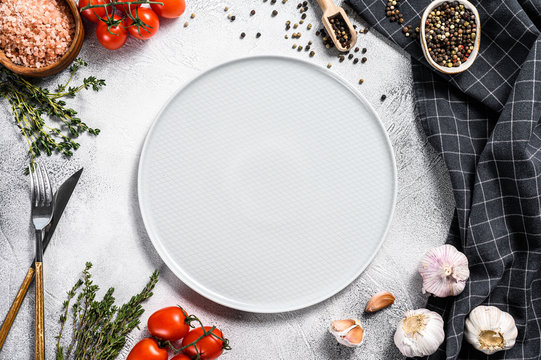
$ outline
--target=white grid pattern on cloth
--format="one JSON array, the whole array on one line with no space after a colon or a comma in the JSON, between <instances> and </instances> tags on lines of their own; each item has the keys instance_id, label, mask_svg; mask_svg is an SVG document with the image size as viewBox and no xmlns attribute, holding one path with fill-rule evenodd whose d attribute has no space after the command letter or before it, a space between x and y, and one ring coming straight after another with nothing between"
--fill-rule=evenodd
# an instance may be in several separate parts
<instances>
[{"instance_id":1,"label":"white grid pattern on cloth","mask_svg":"<svg viewBox=\"0 0 541 360\"><path fill-rule=\"evenodd\" d=\"M414 87L418 114L429 141L441 153L449 170L456 203L456 210L448 241L466 254L470 263L471 277L463 293L451 299L430 299L428 306L442 313L446 322L446 340L440 349L428 359L541 359L541 87L541 0L473 1L480 13L482 33L480 53L476 61L468 71L458 75L448 76L428 71L419 43L402 35L402 25L419 24L421 15L430 0L400 1L400 11L404 14L405 24L391 23L385 16L386 0L348 0L351 6L377 30L412 54ZM487 356L462 342L465 318L473 308L481 304L495 306L512 314L515 319L519 333L515 347L510 350Z\"/></svg>"}]
</instances>

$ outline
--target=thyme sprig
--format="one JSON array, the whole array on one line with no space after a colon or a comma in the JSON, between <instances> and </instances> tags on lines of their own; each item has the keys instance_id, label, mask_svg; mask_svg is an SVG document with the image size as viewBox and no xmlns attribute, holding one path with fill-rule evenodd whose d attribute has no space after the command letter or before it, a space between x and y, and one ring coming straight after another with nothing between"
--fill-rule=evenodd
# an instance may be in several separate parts
<instances>
[{"instance_id":1,"label":"thyme sprig","mask_svg":"<svg viewBox=\"0 0 541 360\"><path fill-rule=\"evenodd\" d=\"M144 311L141 303L153 295L152 291L158 280L158 272L154 271L147 284L141 292L133 297L125 304L120 307L115 306L114 288L109 288L101 301L96 300L96 295L99 289L98 285L94 284L90 271L92 264L87 262L81 279L79 279L71 290L67 292L68 298L63 304L62 314L60 318L61 328L57 337L56 360L88 360L92 359L109 360L115 359L126 343L126 336L140 324L140 317ZM68 319L70 302L77 295L76 300L72 307L72 324L73 328L71 340L66 350L61 344L64 327Z\"/></svg>"},{"instance_id":2,"label":"thyme sprig","mask_svg":"<svg viewBox=\"0 0 541 360\"><path fill-rule=\"evenodd\" d=\"M60 84L54 92L39 86L5 68L0 66L0 96L8 101L16 123L28 145L30 158L30 166L34 165L35 158L45 153L49 156L56 152L69 157L73 156L73 151L78 149L80 144L74 140L81 134L86 132L97 136L101 130L88 127L77 115L77 111L67 106L64 99L73 97L81 91L91 89L98 92L105 85L105 81L92 76L83 79L82 83L76 86L72 86L72 81L80 68L88 65L84 60L76 59L70 67L70 77L64 84ZM58 127L47 124L46 119L52 120L60 123Z\"/></svg>"}]
</instances>

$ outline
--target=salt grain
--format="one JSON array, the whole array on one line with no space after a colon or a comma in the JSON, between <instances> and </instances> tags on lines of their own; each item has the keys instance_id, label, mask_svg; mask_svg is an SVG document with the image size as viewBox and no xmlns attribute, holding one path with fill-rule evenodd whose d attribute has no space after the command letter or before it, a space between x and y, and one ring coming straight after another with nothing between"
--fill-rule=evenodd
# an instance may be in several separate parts
<instances>
[{"instance_id":1,"label":"salt grain","mask_svg":"<svg viewBox=\"0 0 541 360\"><path fill-rule=\"evenodd\" d=\"M75 26L73 16L68 6L64 0L0 0L0 47L6 56L16 64L31 67L38 68L50 65L58 61L67 51L73 40L75 32Z\"/></svg>"}]
</instances>

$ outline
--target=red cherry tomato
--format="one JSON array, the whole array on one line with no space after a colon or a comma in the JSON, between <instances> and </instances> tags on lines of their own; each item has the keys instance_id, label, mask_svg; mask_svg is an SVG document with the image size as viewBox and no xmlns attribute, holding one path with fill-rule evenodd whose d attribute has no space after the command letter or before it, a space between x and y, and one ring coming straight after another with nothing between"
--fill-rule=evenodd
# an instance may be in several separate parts
<instances>
[{"instance_id":1,"label":"red cherry tomato","mask_svg":"<svg viewBox=\"0 0 541 360\"><path fill-rule=\"evenodd\" d=\"M163 3L163 5L157 4L150 4L151 8L161 17L168 18L176 18L184 13L186 7L185 0L158 0Z\"/></svg>"},{"instance_id":2,"label":"red cherry tomato","mask_svg":"<svg viewBox=\"0 0 541 360\"><path fill-rule=\"evenodd\" d=\"M183 354L178 354L180 355L177 355L170 360L191 360L190 357L187 356Z\"/></svg>"},{"instance_id":3,"label":"red cherry tomato","mask_svg":"<svg viewBox=\"0 0 541 360\"><path fill-rule=\"evenodd\" d=\"M149 338L145 338L138 342L133 348L129 354L126 360L168 360L168 352L166 349L160 348L156 340Z\"/></svg>"},{"instance_id":4,"label":"red cherry tomato","mask_svg":"<svg viewBox=\"0 0 541 360\"><path fill-rule=\"evenodd\" d=\"M96 23L101 20L99 20L98 16L102 18L106 18L106 11L104 7L98 7L96 8L88 9L81 11L81 15L86 19L92 22ZM79 0L78 6L80 10L85 7L89 5L101 5L105 4L105 0Z\"/></svg>"},{"instance_id":5,"label":"red cherry tomato","mask_svg":"<svg viewBox=\"0 0 541 360\"><path fill-rule=\"evenodd\" d=\"M223 341L210 334L200 339L195 346L190 346L182 351L191 358L197 357L198 351L201 360L212 360L218 358L223 352ZM189 332L184 338L182 344L183 347L193 342L203 335L203 328L199 327ZM211 332L223 339L223 333L218 329L216 328ZM206 326L204 331L210 331L211 327ZM197 347L197 352L195 347Z\"/></svg>"},{"instance_id":6,"label":"red cherry tomato","mask_svg":"<svg viewBox=\"0 0 541 360\"><path fill-rule=\"evenodd\" d=\"M96 35L98 40L102 46L110 50L114 50L118 49L124 45L128 37L128 34L123 21L116 26L112 26L110 30L113 34L109 33L108 27L106 23L100 21L96 29ZM115 14L114 19L119 21L120 17Z\"/></svg>"},{"instance_id":7,"label":"red cherry tomato","mask_svg":"<svg viewBox=\"0 0 541 360\"><path fill-rule=\"evenodd\" d=\"M173 306L171 307L167 307L157 311L150 316L147 324L149 333L155 337L163 340L176 341L184 337L190 330L190 326L185 322L186 314L180 307Z\"/></svg>"},{"instance_id":8,"label":"red cherry tomato","mask_svg":"<svg viewBox=\"0 0 541 360\"><path fill-rule=\"evenodd\" d=\"M160 23L157 15L152 9L148 8L142 8L142 7L138 9L138 13L139 19L145 24L139 24L139 26L136 26L131 19L127 18L128 24L128 30L131 35L139 39L148 39L155 35L159 28Z\"/></svg>"}]
</instances>

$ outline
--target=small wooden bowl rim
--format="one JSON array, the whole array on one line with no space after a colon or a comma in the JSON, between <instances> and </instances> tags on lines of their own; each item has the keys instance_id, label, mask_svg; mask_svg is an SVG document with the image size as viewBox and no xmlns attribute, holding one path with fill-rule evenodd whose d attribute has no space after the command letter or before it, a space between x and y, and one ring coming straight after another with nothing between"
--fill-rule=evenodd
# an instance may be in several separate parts
<instances>
[{"instance_id":1,"label":"small wooden bowl rim","mask_svg":"<svg viewBox=\"0 0 541 360\"><path fill-rule=\"evenodd\" d=\"M464 5L473 12L476 18L476 24L477 34L473 50L468 60L464 63L457 67L450 68L441 66L433 60L428 52L428 47L425 36L425 28L428 15L434 8L446 2L452 2L452 0L435 0L428 5L423 14L421 21L421 28L420 30L422 50L425 57L429 64L437 70L446 74L456 74L467 70L473 63L475 61L479 51L481 34L481 29L479 13L473 4L466 0L454 0Z\"/></svg>"},{"instance_id":2,"label":"small wooden bowl rim","mask_svg":"<svg viewBox=\"0 0 541 360\"><path fill-rule=\"evenodd\" d=\"M75 32L71 43L68 49L64 55L54 63L51 64L44 67L36 68L19 65L15 63L5 55L5 54L0 48L0 64L17 74L38 77L52 75L64 70L71 62L70 60L64 64L64 60L72 55L73 59L80 51L82 43L77 41L79 37L84 36L84 29L83 24L77 5L74 0L64 0L70 9L72 14L75 26Z\"/></svg>"}]
</instances>

